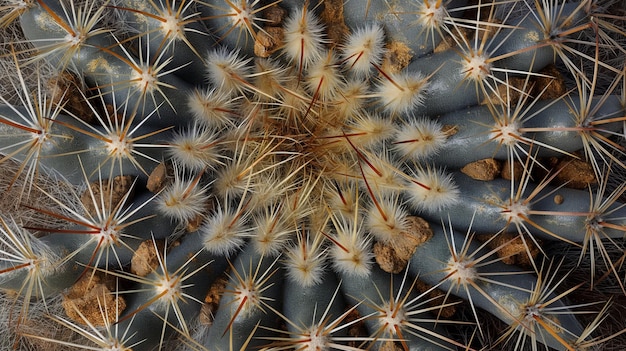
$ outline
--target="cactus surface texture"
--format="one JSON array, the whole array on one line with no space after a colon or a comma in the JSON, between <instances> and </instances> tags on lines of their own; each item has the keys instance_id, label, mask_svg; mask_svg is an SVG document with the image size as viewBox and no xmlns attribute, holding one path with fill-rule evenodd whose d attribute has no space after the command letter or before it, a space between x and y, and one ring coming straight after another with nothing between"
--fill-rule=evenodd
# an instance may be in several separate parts
<instances>
[{"instance_id":1,"label":"cactus surface texture","mask_svg":"<svg viewBox=\"0 0 626 351\"><path fill-rule=\"evenodd\" d=\"M0 194L0 350L208 350L213 351L438 350L624 350L626 325L620 315L626 296L626 195L626 3L615 0L0 0Z\"/></svg>"}]
</instances>

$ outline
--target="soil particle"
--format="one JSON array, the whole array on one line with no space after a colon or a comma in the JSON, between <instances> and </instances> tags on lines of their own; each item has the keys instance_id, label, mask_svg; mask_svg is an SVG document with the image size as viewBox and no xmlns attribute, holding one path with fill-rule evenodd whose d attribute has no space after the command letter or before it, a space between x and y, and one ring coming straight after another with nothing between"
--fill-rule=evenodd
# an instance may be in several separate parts
<instances>
[{"instance_id":1,"label":"soil particle","mask_svg":"<svg viewBox=\"0 0 626 351\"><path fill-rule=\"evenodd\" d=\"M205 297L203 306L202 306L200 314L200 324L209 326L213 323L214 313L217 309L219 305L220 300L223 295L225 289L228 282L228 279L226 275L222 275L222 276L214 281Z\"/></svg>"},{"instance_id":2,"label":"soil particle","mask_svg":"<svg viewBox=\"0 0 626 351\"><path fill-rule=\"evenodd\" d=\"M325 0L323 3L323 9L320 17L322 22L326 25L326 32L332 49L341 43L342 43L344 38L348 36L349 30L344 21L343 8L343 0Z\"/></svg>"},{"instance_id":3,"label":"soil particle","mask_svg":"<svg viewBox=\"0 0 626 351\"><path fill-rule=\"evenodd\" d=\"M415 251L416 247L428 240L432 237L433 233L427 221L415 216L408 216L409 225L407 230L397 239L389 243L376 242L373 249L376 261L382 269L386 272L395 274L401 272L406 266L409 260Z\"/></svg>"},{"instance_id":4,"label":"soil particle","mask_svg":"<svg viewBox=\"0 0 626 351\"><path fill-rule=\"evenodd\" d=\"M518 234L506 233L500 233L488 243L488 247L491 249L499 248L497 254L503 263L510 265L515 265L523 267L532 267L532 261L536 258L540 251L533 241L533 240L526 236L524 236L524 241ZM491 237L487 235L479 236L479 240L486 241ZM529 252L532 257L529 257Z\"/></svg>"},{"instance_id":5,"label":"soil particle","mask_svg":"<svg viewBox=\"0 0 626 351\"><path fill-rule=\"evenodd\" d=\"M266 26L263 30L257 33L254 45L254 52L257 57L266 58L270 56L275 52L282 46L284 34L284 29L280 27L274 27Z\"/></svg>"},{"instance_id":6,"label":"soil particle","mask_svg":"<svg viewBox=\"0 0 626 351\"><path fill-rule=\"evenodd\" d=\"M501 176L503 179L510 180L513 178L514 180L519 181L521 178L523 174L523 165L516 161L513 162L513 174L511 174L511 165L509 161L507 160L508 161L504 161L501 171Z\"/></svg>"},{"instance_id":7,"label":"soil particle","mask_svg":"<svg viewBox=\"0 0 626 351\"><path fill-rule=\"evenodd\" d=\"M265 25L274 27L281 26L287 14L286 10L277 4L273 4L275 5L270 6L263 11L262 17L266 20Z\"/></svg>"},{"instance_id":8,"label":"soil particle","mask_svg":"<svg viewBox=\"0 0 626 351\"><path fill-rule=\"evenodd\" d=\"M566 184L567 187L577 189L586 189L590 184L594 184L597 182L591 165L585 161L568 157L560 159L554 158L550 158L550 164L554 167L552 168L559 171L555 178L555 182L558 184Z\"/></svg>"},{"instance_id":9,"label":"soil particle","mask_svg":"<svg viewBox=\"0 0 626 351\"><path fill-rule=\"evenodd\" d=\"M564 201L564 197L562 195L558 194L554 196L553 201L555 204L559 205L563 203Z\"/></svg>"},{"instance_id":10,"label":"soil particle","mask_svg":"<svg viewBox=\"0 0 626 351\"><path fill-rule=\"evenodd\" d=\"M538 98L542 100L551 99L557 99L563 97L566 93L566 86L563 77L554 64L548 66L539 72L539 73L547 76L538 76L534 79L535 83L530 93L534 96L538 96Z\"/></svg>"},{"instance_id":11,"label":"soil particle","mask_svg":"<svg viewBox=\"0 0 626 351\"><path fill-rule=\"evenodd\" d=\"M490 158L476 161L466 165L460 170L465 174L475 180L488 181L492 180L499 176L502 168L501 162Z\"/></svg>"},{"instance_id":12,"label":"soil particle","mask_svg":"<svg viewBox=\"0 0 626 351\"><path fill-rule=\"evenodd\" d=\"M86 324L87 321L95 326L112 325L127 306L123 297L114 293L116 288L116 281L115 277L106 275L100 272L96 272L92 276L91 272L87 272L79 281L75 283L63 297L62 305L68 317L74 321L81 324ZM106 322L105 317L108 319Z\"/></svg>"},{"instance_id":13,"label":"soil particle","mask_svg":"<svg viewBox=\"0 0 626 351\"><path fill-rule=\"evenodd\" d=\"M85 102L84 91L81 87L81 83L75 74L65 71L47 81L47 88L51 95L52 103L53 106L59 105L69 112L83 121L90 124L94 124L96 119L88 103Z\"/></svg>"},{"instance_id":14,"label":"soil particle","mask_svg":"<svg viewBox=\"0 0 626 351\"><path fill-rule=\"evenodd\" d=\"M164 244L164 240L157 240L154 242L151 240L146 240L141 243L131 259L131 267L130 269L132 273L142 277L147 275L155 270L159 264L158 257L159 252L163 252ZM156 247L154 246L156 241Z\"/></svg>"},{"instance_id":15,"label":"soil particle","mask_svg":"<svg viewBox=\"0 0 626 351\"><path fill-rule=\"evenodd\" d=\"M355 321L360 319L361 316L356 308L352 308L343 321L344 325L350 325L347 331L348 337L353 338L358 340L352 340L348 341L348 346L360 349L362 345L360 339L369 335L362 319L356 323Z\"/></svg>"},{"instance_id":16,"label":"soil particle","mask_svg":"<svg viewBox=\"0 0 626 351\"><path fill-rule=\"evenodd\" d=\"M424 300L429 302L427 302L429 307L438 307L445 304L449 306L439 308L433 311L432 312L444 319L449 319L455 314L457 309L455 304L462 302L463 300L457 297L450 295L446 297L446 293L438 289L431 290L433 286L427 284L420 280L416 280L415 289L418 293L423 293L430 291L427 296L424 297Z\"/></svg>"},{"instance_id":17,"label":"soil particle","mask_svg":"<svg viewBox=\"0 0 626 351\"><path fill-rule=\"evenodd\" d=\"M146 187L150 192L156 193L160 191L166 187L169 183L169 179L173 178L173 168L167 163L162 162L156 167L154 169L149 176Z\"/></svg>"}]
</instances>

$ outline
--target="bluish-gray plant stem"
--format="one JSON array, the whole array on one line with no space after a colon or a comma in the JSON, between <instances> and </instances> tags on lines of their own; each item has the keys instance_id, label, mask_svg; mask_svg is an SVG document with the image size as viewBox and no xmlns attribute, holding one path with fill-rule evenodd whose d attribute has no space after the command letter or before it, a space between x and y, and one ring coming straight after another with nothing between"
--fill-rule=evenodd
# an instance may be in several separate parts
<instances>
[{"instance_id":1,"label":"bluish-gray plant stem","mask_svg":"<svg viewBox=\"0 0 626 351\"><path fill-rule=\"evenodd\" d=\"M498 261L491 257L483 261L484 265L479 264L475 266L478 274L483 276L487 281L474 279L474 285L460 286L454 284L454 277L450 278L451 271L448 265L452 258L450 249L453 240L456 244L455 252L458 258L462 256L461 247L469 238L462 234L453 230L445 230L439 225L431 225L433 232L433 237L417 248L409 263L409 269L411 273L427 283L449 292L466 300L470 300L475 306L486 310L510 325L529 322L520 320L525 312L525 305L530 302L533 290L537 288L538 281L536 276L523 272L517 268ZM573 314L556 314L549 317L555 319L560 328L556 332L561 338L567 341L572 341L572 335L580 335L582 327ZM548 333L535 336L548 346L561 351L567 347ZM480 249L478 243L470 243L468 252L473 260L489 253L486 248ZM558 309L566 306L563 301L557 300L549 307ZM555 295L551 294L546 300L552 299ZM531 335L536 332L525 331ZM525 327L517 325L520 329Z\"/></svg>"},{"instance_id":2,"label":"bluish-gray plant stem","mask_svg":"<svg viewBox=\"0 0 626 351\"><path fill-rule=\"evenodd\" d=\"M298 283L289 282L283 285L283 306L282 310L284 315L291 323L287 323L287 329L293 333L297 333L323 322L322 317L331 322L342 315L345 309L345 302L341 294L335 294L336 290L340 285L334 273L326 271L322 280L324 282L305 287ZM346 336L348 331L344 328L338 332L331 334L334 336ZM324 316L325 311L328 311L326 316Z\"/></svg>"},{"instance_id":3,"label":"bluish-gray plant stem","mask_svg":"<svg viewBox=\"0 0 626 351\"><path fill-rule=\"evenodd\" d=\"M440 325L435 324L435 317L426 312L412 313L419 304L414 304L417 297L416 291L409 291L412 282L402 282L403 276L388 274L375 265L366 277L357 276L352 274L341 274L342 284L341 288L351 303L356 305L360 315L365 317L364 322L371 336L380 339L378 346L385 341L392 340L404 340L408 346L410 351L425 351L430 350L434 351L453 350L455 346L446 341L448 334ZM401 328L402 336L395 334L391 336L388 332L389 324L387 318L391 317L384 312L390 305L399 309L395 316L403 316L406 324ZM402 301L407 293L409 297L404 302L412 302L413 307L405 306Z\"/></svg>"},{"instance_id":4,"label":"bluish-gray plant stem","mask_svg":"<svg viewBox=\"0 0 626 351\"><path fill-rule=\"evenodd\" d=\"M165 260L165 268L157 267L154 272L147 275L145 279L153 283L137 283L130 289L137 292L127 296L127 307L121 316L118 328L126 330L128 335L134 335L128 339L128 344L142 342L134 347L134 351L152 350L161 346L163 340L168 340L174 330L171 326L179 330L184 330L199 315L206 293L211 285L227 267L227 261L225 257L212 254L205 250L197 232L184 236L179 244L168 250ZM167 273L170 277L177 276L181 279L180 296L169 300L164 297L155 299L160 293L161 286L151 284L159 281ZM187 326L183 327L178 319L182 317Z\"/></svg>"},{"instance_id":5,"label":"bluish-gray plant stem","mask_svg":"<svg viewBox=\"0 0 626 351\"><path fill-rule=\"evenodd\" d=\"M570 100L554 99L538 101L526 111L522 111L516 116L507 116L508 112L486 106L478 106L445 114L437 118L440 124L451 127L454 132L450 134L437 153L431 159L439 164L454 168L460 168L471 162L491 158L506 161L509 157L509 147L500 140L498 135L503 134L503 126L513 126L512 131L518 137L513 146L513 152L518 155L531 154L535 157L544 157L570 155L584 147L589 129L589 121L598 122L623 115L624 111L618 96L611 96L602 103L598 104L599 98L594 99L591 108L593 115L583 117L579 114L583 109L577 96L572 96ZM622 121L608 123L603 123L594 128L599 135L594 138L605 137L622 129Z\"/></svg>"},{"instance_id":6,"label":"bluish-gray plant stem","mask_svg":"<svg viewBox=\"0 0 626 351\"><path fill-rule=\"evenodd\" d=\"M205 77L197 72L204 72L205 64L202 56L216 47L215 39L209 32L193 6L187 7L185 3L175 3L179 6L175 8L168 2L155 2L149 3L142 0L124 0L116 2L116 6L121 8L119 12L123 21L138 33L150 33L146 39L140 39L149 41L145 46L152 58L164 51L171 54L172 61L164 68L168 70L176 69L174 73L188 82L196 85L205 83ZM165 33L163 21L170 12L174 14L181 24L180 28L184 33L177 33L173 32ZM184 6L185 10L178 12Z\"/></svg>"},{"instance_id":7,"label":"bluish-gray plant stem","mask_svg":"<svg viewBox=\"0 0 626 351\"><path fill-rule=\"evenodd\" d=\"M346 0L344 4L344 19L347 26L351 28L361 27L365 23L377 23L382 25L390 40L407 44L414 58L421 57L432 53L435 48L442 40L442 34L446 34L446 23L441 23L441 28L431 28L425 23L414 19L420 15L425 20L430 17L425 13L419 14L422 3L408 1L392 3L385 1L373 1ZM454 11L466 5L467 1L463 0L456 0L452 1L444 1L440 6L447 16L452 16L462 11ZM430 6L435 7L435 0Z\"/></svg>"},{"instance_id":8,"label":"bluish-gray plant stem","mask_svg":"<svg viewBox=\"0 0 626 351\"><path fill-rule=\"evenodd\" d=\"M280 310L281 304L283 279L282 274L271 257L264 257L257 253L253 245L247 244L232 262L232 270L229 274L230 278L219 304L215 318L209 332L208 339L211 343L206 345L209 349L219 351L250 350L268 343L263 338L274 336L275 332L257 328L261 326L276 325L279 319L273 310ZM246 298L242 286L248 286L253 280L256 284L255 289L256 299ZM264 307L267 303L271 308ZM243 277L243 282L239 279Z\"/></svg>"},{"instance_id":9,"label":"bluish-gray plant stem","mask_svg":"<svg viewBox=\"0 0 626 351\"><path fill-rule=\"evenodd\" d=\"M124 51L111 33L97 33L86 38L80 43L71 48L74 52L72 56L66 58L69 47L61 47L61 50L53 50L55 46L64 43L69 33L54 18L64 19L64 13L52 3L47 9L36 5L24 13L20 18L25 35L40 51L49 53L45 58L56 67L73 69L109 103L119 106L128 104L127 111L137 113L135 124L154 114L151 124L157 128L186 125L191 119L186 106L188 94L192 87L186 82L172 74L160 74L168 71L159 65L170 60L170 56L165 56L136 58L130 53ZM158 81L157 86L142 83L141 78L142 72ZM51 16L51 10L55 17Z\"/></svg>"},{"instance_id":10,"label":"bluish-gray plant stem","mask_svg":"<svg viewBox=\"0 0 626 351\"><path fill-rule=\"evenodd\" d=\"M610 207L598 212L590 208L590 193L586 191L546 185L542 191L527 203L529 212L525 214L530 220L526 221L519 217L520 221L530 234L546 240L562 240L572 243L584 243L587 239L589 218L605 218L618 227L626 224L626 210L620 202L614 202ZM455 173L455 181L461 193L459 201L444 211L424 211L421 215L432 223L450 222L455 227L460 227L473 221L472 231L483 234L493 234L501 232L506 229L510 232L518 232L514 221L508 221L509 206L512 202L510 197L516 193L511 190L512 185L511 181L503 179L497 179L490 181L475 180L462 173ZM623 231L605 226L603 230L605 237L618 239L623 237ZM519 198L521 204L536 187L529 185Z\"/></svg>"}]
</instances>

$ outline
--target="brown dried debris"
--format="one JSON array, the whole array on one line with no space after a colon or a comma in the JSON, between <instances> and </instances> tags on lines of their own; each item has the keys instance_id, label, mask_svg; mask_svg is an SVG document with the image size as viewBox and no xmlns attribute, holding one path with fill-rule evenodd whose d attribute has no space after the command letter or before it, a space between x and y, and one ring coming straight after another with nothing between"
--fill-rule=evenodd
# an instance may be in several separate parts
<instances>
[{"instance_id":1,"label":"brown dried debris","mask_svg":"<svg viewBox=\"0 0 626 351\"><path fill-rule=\"evenodd\" d=\"M340 44L349 33L349 29L344 22L343 7L343 0L325 0L323 3L323 9L320 16L321 21L325 24L327 36L330 40L330 46L333 48Z\"/></svg>"},{"instance_id":2,"label":"brown dried debris","mask_svg":"<svg viewBox=\"0 0 626 351\"><path fill-rule=\"evenodd\" d=\"M555 183L560 184L566 184L567 188L582 189L586 189L591 184L596 184L597 182L592 166L587 162L582 160L569 157L565 157L560 159L556 158L551 158L549 163L553 168L559 172L555 178Z\"/></svg>"},{"instance_id":3,"label":"brown dried debris","mask_svg":"<svg viewBox=\"0 0 626 351\"><path fill-rule=\"evenodd\" d=\"M521 180L524 170L524 168L522 164L516 161L513 162L513 174L511 174L511 165L510 163L507 159L503 164L501 171L501 177L504 179L509 180L513 179L517 181Z\"/></svg>"},{"instance_id":4,"label":"brown dried debris","mask_svg":"<svg viewBox=\"0 0 626 351\"><path fill-rule=\"evenodd\" d=\"M135 252L131 260L131 273L144 277L155 270L159 264L158 255L163 251L165 243L163 240L146 240L141 243ZM156 249L155 246L155 241L156 243Z\"/></svg>"},{"instance_id":5,"label":"brown dried debris","mask_svg":"<svg viewBox=\"0 0 626 351\"><path fill-rule=\"evenodd\" d=\"M518 234L506 233L500 233L487 244L490 249L495 249L500 247L497 252L498 257L506 264L524 267L531 267L534 260L540 252L539 248L534 243L528 236L524 235L524 241ZM483 235L478 237L479 240L484 241L489 240L490 235ZM531 256L529 258L529 252Z\"/></svg>"},{"instance_id":6,"label":"brown dried debris","mask_svg":"<svg viewBox=\"0 0 626 351\"><path fill-rule=\"evenodd\" d=\"M428 301L428 306L433 307L443 306L445 301L445 304L450 306L441 307L431 312L445 319L451 318L456 312L456 304L462 302L462 299L452 295L446 297L446 293L438 289L431 290L433 287L418 279L415 285L415 290L420 293L424 293L430 291L425 298L426 301Z\"/></svg>"},{"instance_id":7,"label":"brown dried debris","mask_svg":"<svg viewBox=\"0 0 626 351\"><path fill-rule=\"evenodd\" d=\"M146 187L149 191L153 193L157 193L165 188L173 177L173 168L170 163L165 162L161 162L151 173L148 178L147 182Z\"/></svg>"},{"instance_id":8,"label":"brown dried debris","mask_svg":"<svg viewBox=\"0 0 626 351\"><path fill-rule=\"evenodd\" d=\"M71 72L64 71L49 79L47 83L47 88L51 95L52 104L61 106L76 117L87 123L92 124L97 121L89 105L86 101L90 96L85 93L85 89L82 89L82 82Z\"/></svg>"},{"instance_id":9,"label":"brown dried debris","mask_svg":"<svg viewBox=\"0 0 626 351\"><path fill-rule=\"evenodd\" d=\"M223 295L225 289L228 282L228 278L226 275L222 275L222 276L215 280L211 286L206 296L205 295L204 303L201 309L200 316L200 324L209 326L212 324L214 313L217 309L219 305L220 300Z\"/></svg>"},{"instance_id":10,"label":"brown dried debris","mask_svg":"<svg viewBox=\"0 0 626 351\"><path fill-rule=\"evenodd\" d=\"M460 171L473 179L484 181L489 181L494 179L500 175L502 168L502 164L498 161L494 159L490 158L473 162L466 165Z\"/></svg>"},{"instance_id":11,"label":"brown dried debris","mask_svg":"<svg viewBox=\"0 0 626 351\"><path fill-rule=\"evenodd\" d=\"M388 73L397 73L403 70L410 62L413 56L412 50L404 43L399 41L392 41L385 46L387 50L385 54L382 66L382 70Z\"/></svg>"},{"instance_id":12,"label":"brown dried debris","mask_svg":"<svg viewBox=\"0 0 626 351\"><path fill-rule=\"evenodd\" d=\"M563 77L554 64L551 64L540 71L539 73L547 76L548 77L537 76L534 80L535 83L530 93L534 96L538 96L539 99L543 100L560 98L566 94L567 90ZM539 95L543 90L543 94Z\"/></svg>"},{"instance_id":13,"label":"brown dried debris","mask_svg":"<svg viewBox=\"0 0 626 351\"><path fill-rule=\"evenodd\" d=\"M419 217L413 216L409 216L407 220L409 224L407 230L402 233L398 238L390 243L385 243L379 242L375 243L373 251L377 262L383 271L396 274L402 271L405 267L415 251L416 247L430 239L433 233L427 221Z\"/></svg>"},{"instance_id":14,"label":"brown dried debris","mask_svg":"<svg viewBox=\"0 0 626 351\"><path fill-rule=\"evenodd\" d=\"M265 19L264 24L267 26L276 27L281 26L287 14L286 10L277 4L273 4L265 9L262 14L262 17Z\"/></svg>"},{"instance_id":15,"label":"brown dried debris","mask_svg":"<svg viewBox=\"0 0 626 351\"><path fill-rule=\"evenodd\" d=\"M123 297L114 293L116 288L116 281L115 277L99 272L92 273L88 271L79 281L75 283L63 297L62 305L68 317L74 321L81 324L86 324L87 321L95 326L103 326L113 324L126 307L126 303Z\"/></svg>"},{"instance_id":16,"label":"brown dried debris","mask_svg":"<svg viewBox=\"0 0 626 351\"><path fill-rule=\"evenodd\" d=\"M283 46L284 29L280 27L276 27L266 26L263 30L258 32L255 39L254 48L254 54L259 57L266 58L270 56L275 52Z\"/></svg>"}]
</instances>

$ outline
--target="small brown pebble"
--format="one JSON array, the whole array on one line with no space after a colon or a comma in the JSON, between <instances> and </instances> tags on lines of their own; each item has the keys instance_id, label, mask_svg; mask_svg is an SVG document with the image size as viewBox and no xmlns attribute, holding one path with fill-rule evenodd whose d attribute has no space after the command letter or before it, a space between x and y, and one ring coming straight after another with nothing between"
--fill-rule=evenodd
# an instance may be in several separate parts
<instances>
[{"instance_id":1,"label":"small brown pebble","mask_svg":"<svg viewBox=\"0 0 626 351\"><path fill-rule=\"evenodd\" d=\"M577 189L586 189L590 184L594 184L597 182L591 165L584 161L567 157L558 161L556 168L559 172L555 179L558 184L566 184L566 187Z\"/></svg>"},{"instance_id":2,"label":"small brown pebble","mask_svg":"<svg viewBox=\"0 0 626 351\"><path fill-rule=\"evenodd\" d=\"M214 281L205 297L203 306L202 307L200 315L200 320L201 324L206 325L211 325L213 320L214 313L217 309L221 298L228 282L228 279L226 275L224 275Z\"/></svg>"},{"instance_id":3,"label":"small brown pebble","mask_svg":"<svg viewBox=\"0 0 626 351\"><path fill-rule=\"evenodd\" d=\"M287 13L285 9L275 4L270 6L264 10L262 16L265 20L264 24L267 26L272 26L274 27L282 25L282 23Z\"/></svg>"},{"instance_id":4,"label":"small brown pebble","mask_svg":"<svg viewBox=\"0 0 626 351\"><path fill-rule=\"evenodd\" d=\"M521 178L523 174L524 170L523 165L516 161L513 164L513 175L511 175L511 168L510 163L508 160L503 163L501 170L501 176L503 179L510 180L514 177L514 180L519 181Z\"/></svg>"},{"instance_id":5,"label":"small brown pebble","mask_svg":"<svg viewBox=\"0 0 626 351\"><path fill-rule=\"evenodd\" d=\"M389 243L376 242L373 249L376 261L385 272L392 273L399 273L405 268L409 260L415 251L416 247L423 243L432 237L433 233L427 221L419 217L413 216L407 217L408 227L397 239Z\"/></svg>"},{"instance_id":6,"label":"small brown pebble","mask_svg":"<svg viewBox=\"0 0 626 351\"><path fill-rule=\"evenodd\" d=\"M126 307L125 301L123 297L114 293L116 281L114 277L105 275L104 273L96 272L92 275L92 272L86 272L80 280L73 285L63 297L62 305L68 317L78 323L87 325L87 321L95 326L103 326L113 324Z\"/></svg>"},{"instance_id":7,"label":"small brown pebble","mask_svg":"<svg viewBox=\"0 0 626 351\"><path fill-rule=\"evenodd\" d=\"M538 96L539 99L544 100L550 99L551 100L560 98L565 95L567 90L563 75L554 64L551 64L538 73L546 76L537 75L534 79L535 83L531 92L532 96Z\"/></svg>"},{"instance_id":8,"label":"small brown pebble","mask_svg":"<svg viewBox=\"0 0 626 351\"><path fill-rule=\"evenodd\" d=\"M323 7L320 15L320 19L325 26L327 35L329 40L328 45L334 47L340 43L349 34L349 30L344 21L344 17L343 13L344 9L343 4L343 0L323 0Z\"/></svg>"},{"instance_id":9,"label":"small brown pebble","mask_svg":"<svg viewBox=\"0 0 626 351\"><path fill-rule=\"evenodd\" d=\"M93 124L96 120L95 116L89 105L86 101L90 96L86 92L87 89L82 89L82 82L72 73L65 71L47 81L47 86L50 93L53 106L61 106L72 114L86 123Z\"/></svg>"},{"instance_id":10,"label":"small brown pebble","mask_svg":"<svg viewBox=\"0 0 626 351\"><path fill-rule=\"evenodd\" d=\"M159 264L157 255L161 252L163 252L164 244L163 240L156 240L156 249L153 240L146 240L141 243L135 252L131 260L131 272L139 276L145 276L154 271Z\"/></svg>"},{"instance_id":11,"label":"small brown pebble","mask_svg":"<svg viewBox=\"0 0 626 351\"><path fill-rule=\"evenodd\" d=\"M254 52L257 57L266 58L276 51L282 46L282 42L284 34L284 29L280 27L272 27L266 26L264 30L257 33L254 45Z\"/></svg>"},{"instance_id":12,"label":"small brown pebble","mask_svg":"<svg viewBox=\"0 0 626 351\"><path fill-rule=\"evenodd\" d=\"M464 166L461 170L463 173L476 180L487 181L495 179L500 173L502 167L501 163L494 159L490 158L476 161L468 164Z\"/></svg>"},{"instance_id":13,"label":"small brown pebble","mask_svg":"<svg viewBox=\"0 0 626 351\"><path fill-rule=\"evenodd\" d=\"M170 166L163 162L156 166L149 176L146 187L150 192L155 193L159 192L166 187L168 183L169 175L173 171Z\"/></svg>"},{"instance_id":14,"label":"small brown pebble","mask_svg":"<svg viewBox=\"0 0 626 351\"><path fill-rule=\"evenodd\" d=\"M348 336L358 340L352 340L348 341L348 346L360 349L362 345L360 340L364 337L370 336L363 320L361 316L356 308L349 309L351 310L346 310L347 314L343 321L343 324L349 326L347 332Z\"/></svg>"},{"instance_id":15,"label":"small brown pebble","mask_svg":"<svg viewBox=\"0 0 626 351\"><path fill-rule=\"evenodd\" d=\"M424 293L428 291L427 297L424 298L427 302L428 306L435 307L443 306L445 301L445 306L432 311L442 318L451 318L456 312L456 304L462 302L462 299L452 295L448 295L446 298L446 293L438 289L432 290L432 286L418 279L415 284L415 290L420 293Z\"/></svg>"},{"instance_id":16,"label":"small brown pebble","mask_svg":"<svg viewBox=\"0 0 626 351\"><path fill-rule=\"evenodd\" d=\"M524 267L528 267L532 266L532 261L536 258L539 253L539 248L537 247L532 239L525 235L524 236L524 241L518 234L506 233L500 233L488 243L488 247L492 249L499 248L497 254L503 263L511 265L516 265ZM489 240L490 235L482 235L478 239L484 241ZM529 257L529 252L532 257Z\"/></svg>"},{"instance_id":17,"label":"small brown pebble","mask_svg":"<svg viewBox=\"0 0 626 351\"><path fill-rule=\"evenodd\" d=\"M554 196L553 200L555 204L559 205L563 203L564 201L564 197L562 195L558 194Z\"/></svg>"}]
</instances>

